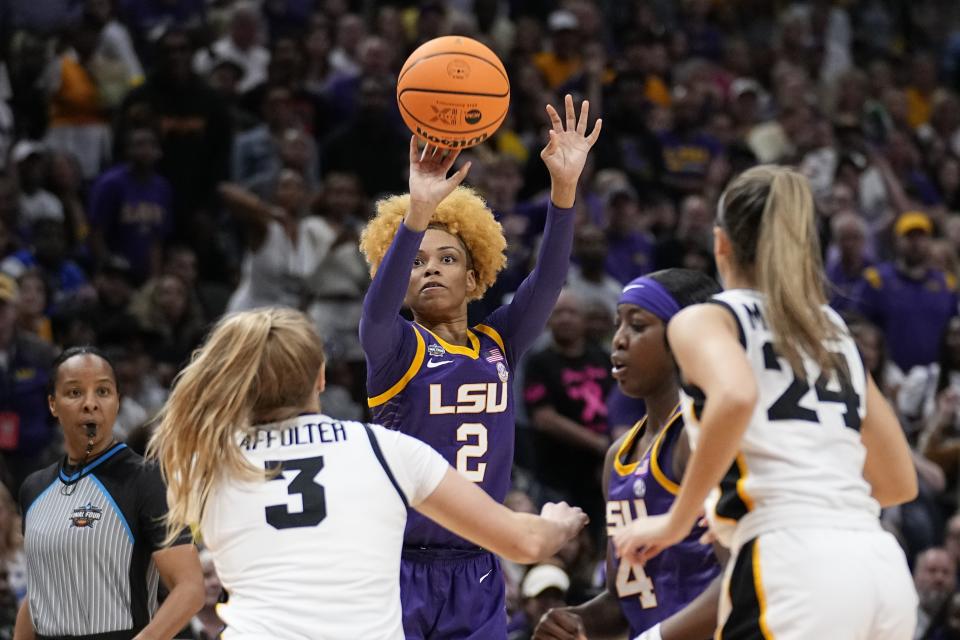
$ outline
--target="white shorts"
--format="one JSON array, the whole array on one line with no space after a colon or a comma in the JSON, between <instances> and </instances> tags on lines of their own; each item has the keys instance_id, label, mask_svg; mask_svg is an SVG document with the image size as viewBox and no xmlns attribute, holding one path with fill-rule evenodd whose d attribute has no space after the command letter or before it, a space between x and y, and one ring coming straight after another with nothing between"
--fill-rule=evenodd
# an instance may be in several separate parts
<instances>
[{"instance_id":1,"label":"white shorts","mask_svg":"<svg viewBox=\"0 0 960 640\"><path fill-rule=\"evenodd\" d=\"M917 597L904 554L893 536L884 531L807 528L768 532L744 544L730 560L725 571L716 638L723 640L911 640L916 626Z\"/></svg>"}]
</instances>

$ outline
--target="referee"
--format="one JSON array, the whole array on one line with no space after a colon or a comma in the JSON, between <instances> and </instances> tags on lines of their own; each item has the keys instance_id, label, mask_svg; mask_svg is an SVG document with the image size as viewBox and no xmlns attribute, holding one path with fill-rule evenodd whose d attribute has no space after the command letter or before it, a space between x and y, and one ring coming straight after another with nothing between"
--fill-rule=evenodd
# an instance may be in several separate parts
<instances>
[{"instance_id":1,"label":"referee","mask_svg":"<svg viewBox=\"0 0 960 640\"><path fill-rule=\"evenodd\" d=\"M14 640L139 640L172 638L203 605L204 596L202 572L195 547L186 538L165 549L162 545L165 535L166 491L158 469L113 439L112 431L120 404L113 367L99 352L86 346L66 350L54 363L49 405L64 432L66 459L28 476L20 491L28 574L28 594L18 614ZM157 606L157 589L160 578L170 591L162 606Z\"/></svg>"}]
</instances>

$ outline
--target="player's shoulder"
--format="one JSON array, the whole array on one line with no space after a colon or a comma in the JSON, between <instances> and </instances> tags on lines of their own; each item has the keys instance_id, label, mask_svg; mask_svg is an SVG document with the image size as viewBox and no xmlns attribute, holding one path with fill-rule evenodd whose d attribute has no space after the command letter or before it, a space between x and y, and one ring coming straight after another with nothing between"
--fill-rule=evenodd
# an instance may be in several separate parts
<instances>
[{"instance_id":1,"label":"player's shoulder","mask_svg":"<svg viewBox=\"0 0 960 640\"><path fill-rule=\"evenodd\" d=\"M738 299L730 297L724 298L715 296L702 303L691 305L680 310L671 320L668 326L668 336L674 341L680 333L691 338L712 327L735 329L741 343L745 345L744 324L742 316L737 304Z\"/></svg>"}]
</instances>

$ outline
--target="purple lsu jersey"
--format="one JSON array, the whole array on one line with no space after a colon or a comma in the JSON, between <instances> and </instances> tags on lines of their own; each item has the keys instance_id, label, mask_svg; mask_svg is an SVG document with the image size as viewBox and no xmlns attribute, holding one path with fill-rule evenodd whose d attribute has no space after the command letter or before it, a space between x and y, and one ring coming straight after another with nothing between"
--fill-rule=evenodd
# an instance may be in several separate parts
<instances>
[{"instance_id":1,"label":"purple lsu jersey","mask_svg":"<svg viewBox=\"0 0 960 640\"><path fill-rule=\"evenodd\" d=\"M410 323L416 335L416 352L405 374L385 391L368 399L374 422L393 429L398 429L432 446L462 475L478 485L498 502L502 502L509 488L514 450L514 402L506 351L499 333L490 326L479 324L468 330L469 347L451 345L417 323ZM475 545L451 533L414 510L409 510L404 540L407 546L473 549Z\"/></svg>"},{"instance_id":2,"label":"purple lsu jersey","mask_svg":"<svg viewBox=\"0 0 960 640\"><path fill-rule=\"evenodd\" d=\"M608 549L621 609L630 627L630 638L635 636L682 609L709 586L720 571L712 547L698 542L705 530L697 526L686 538L648 561L644 566L632 565L617 558L612 546ZM607 531L610 535L636 518L667 513L679 491L679 484L671 477L673 453L683 429L683 417L678 411L637 462L627 463L643 434L646 418L637 423L627 435L617 453L609 480L606 509Z\"/></svg>"}]
</instances>

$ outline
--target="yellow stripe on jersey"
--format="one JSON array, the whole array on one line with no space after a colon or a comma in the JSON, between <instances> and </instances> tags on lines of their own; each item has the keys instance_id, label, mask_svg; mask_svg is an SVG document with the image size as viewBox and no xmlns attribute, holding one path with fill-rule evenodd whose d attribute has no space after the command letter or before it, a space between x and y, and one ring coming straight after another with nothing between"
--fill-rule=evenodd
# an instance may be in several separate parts
<instances>
[{"instance_id":1,"label":"yellow stripe on jersey","mask_svg":"<svg viewBox=\"0 0 960 640\"><path fill-rule=\"evenodd\" d=\"M755 590L759 606L759 626L764 640L774 640L774 637L768 626L766 618L767 610L767 603L761 575L759 543L759 537L754 540L752 563Z\"/></svg>"},{"instance_id":2,"label":"yellow stripe on jersey","mask_svg":"<svg viewBox=\"0 0 960 640\"><path fill-rule=\"evenodd\" d=\"M417 341L417 345L415 354L410 366L403 376L392 386L384 392L376 396L368 398L368 406L372 408L385 403L402 391L413 377L417 374L422 364L426 348L423 337L415 327L411 326Z\"/></svg>"},{"instance_id":3,"label":"yellow stripe on jersey","mask_svg":"<svg viewBox=\"0 0 960 640\"><path fill-rule=\"evenodd\" d=\"M624 439L616 455L614 462L614 467L617 473L621 476L627 476L633 474L639 465L639 461L627 464L624 464L621 460L629 451L632 447L635 440L642 431L643 426L647 420L647 416L645 416L635 423Z\"/></svg>"},{"instance_id":4,"label":"yellow stripe on jersey","mask_svg":"<svg viewBox=\"0 0 960 640\"><path fill-rule=\"evenodd\" d=\"M467 356L476 360L479 356L479 340L473 332L467 329L467 337L471 347L452 345L441 338L436 334L427 328L417 323L420 326L430 334L444 349L448 353Z\"/></svg>"},{"instance_id":5,"label":"yellow stripe on jersey","mask_svg":"<svg viewBox=\"0 0 960 640\"><path fill-rule=\"evenodd\" d=\"M506 350L501 335L493 328L484 324L478 324L473 328L477 331L491 338L499 347L504 357L506 357Z\"/></svg>"},{"instance_id":6,"label":"yellow stripe on jersey","mask_svg":"<svg viewBox=\"0 0 960 640\"><path fill-rule=\"evenodd\" d=\"M621 461L632 448L636 440L642 432L647 420L646 414L629 431L621 444L614 461L614 468L621 477L633 474L639 465L639 460L632 463L625 463ZM659 451L659 442L670 427L680 416L680 403L673 409L673 415L661 432L640 458L641 459L650 451L653 469L656 464L654 474L660 484L669 491L669 487L663 484L672 482L663 475L654 459L655 452L651 452L655 446ZM663 478L663 482L657 476L658 472ZM676 494L676 490L671 492Z\"/></svg>"},{"instance_id":7,"label":"yellow stripe on jersey","mask_svg":"<svg viewBox=\"0 0 960 640\"><path fill-rule=\"evenodd\" d=\"M736 463L740 472L740 477L736 483L736 490L739 497L746 507L748 511L754 511L754 500L747 494L745 487L745 482L748 476L748 470L743 453L738 453L736 459Z\"/></svg>"},{"instance_id":8,"label":"yellow stripe on jersey","mask_svg":"<svg viewBox=\"0 0 960 640\"><path fill-rule=\"evenodd\" d=\"M659 465L658 456L660 448L665 437L670 428L677 422L681 415L679 412L680 404L674 410L674 415L668 422L654 441L651 447L650 464L652 474L657 482L666 490L675 496L679 493L680 485L674 482L668 478Z\"/></svg>"}]
</instances>

